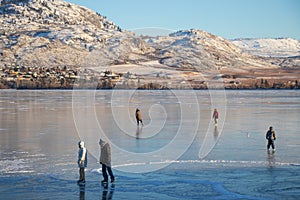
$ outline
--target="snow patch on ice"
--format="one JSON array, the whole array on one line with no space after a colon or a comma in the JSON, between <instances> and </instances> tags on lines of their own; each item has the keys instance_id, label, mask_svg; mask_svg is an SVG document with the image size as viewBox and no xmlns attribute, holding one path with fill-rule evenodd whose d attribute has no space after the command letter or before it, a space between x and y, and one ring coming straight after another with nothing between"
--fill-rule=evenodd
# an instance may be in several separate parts
<instances>
[{"instance_id":1,"label":"snow patch on ice","mask_svg":"<svg viewBox=\"0 0 300 200\"><path fill-rule=\"evenodd\" d=\"M0 173L12 174L15 173L30 173L34 171L32 170L28 170L29 166L25 163L27 163L26 159L19 159L15 160L1 160L0 163L1 168L0 169Z\"/></svg>"},{"instance_id":2,"label":"snow patch on ice","mask_svg":"<svg viewBox=\"0 0 300 200\"><path fill-rule=\"evenodd\" d=\"M119 168L128 167L141 166L148 165L152 165L171 164L184 164L188 163L197 164L203 164L219 166L221 165L232 166L265 166L269 165L269 161L257 161L229 160L167 160L158 162L153 162L145 163L147 162L135 163L129 163L116 165L112 166L117 169ZM272 165L279 166L300 166L300 163L279 162L276 162Z\"/></svg>"}]
</instances>

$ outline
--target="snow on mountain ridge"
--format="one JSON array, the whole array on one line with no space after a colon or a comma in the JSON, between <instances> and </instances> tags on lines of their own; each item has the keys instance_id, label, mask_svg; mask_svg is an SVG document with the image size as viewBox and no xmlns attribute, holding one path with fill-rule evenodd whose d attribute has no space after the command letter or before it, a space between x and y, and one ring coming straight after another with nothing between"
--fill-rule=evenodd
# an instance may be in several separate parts
<instances>
[{"instance_id":1,"label":"snow on mountain ridge","mask_svg":"<svg viewBox=\"0 0 300 200\"><path fill-rule=\"evenodd\" d=\"M86 57L93 51L97 51L97 57L102 57L103 65L108 65L116 61L123 62L131 56L129 49L141 55L137 59L143 58L144 51L149 50L145 46L143 40L135 37L133 33L121 30L117 25L91 10L84 7L58 0L45 1L43 0L36 0L22 1L11 1L2 3L0 10L2 28L0 38L3 42L2 46L0 50L2 54L1 61L8 65L40 65L44 66L55 65L78 65L87 64ZM115 45L120 48L111 48ZM31 44L38 44L34 46Z\"/></svg>"},{"instance_id":2,"label":"snow on mountain ridge","mask_svg":"<svg viewBox=\"0 0 300 200\"><path fill-rule=\"evenodd\" d=\"M8 14L15 14L20 21L23 18L28 18L30 21L30 23L38 23L42 25L46 25L49 24L61 26L66 24L71 25L85 25L92 24L98 28L104 28L116 30L119 30L120 28L116 26L116 25L99 14L97 14L90 10L84 7L58 0L45 1L43 0L14 0L9 3L7 2L1 4L4 8L0 12L5 14L4 10L5 11L9 11Z\"/></svg>"},{"instance_id":3,"label":"snow on mountain ridge","mask_svg":"<svg viewBox=\"0 0 300 200\"><path fill-rule=\"evenodd\" d=\"M1 62L8 66L20 65L41 66L71 65L74 66L92 66L97 67L102 66L106 67L117 64L146 62L155 60L166 66L184 70L195 70L199 71L220 69L225 68L242 68L257 67L268 68L276 66L266 62L262 59L256 58L244 52L233 43L221 37L216 36L207 32L193 29L180 31L172 33L168 36L155 37L151 38L137 36L133 33L121 29L111 21L87 8L59 0L30 0L26 1L18 0L6 0L0 8L0 22L3 28L0 40L3 41L0 47L0 58Z\"/></svg>"},{"instance_id":4,"label":"snow on mountain ridge","mask_svg":"<svg viewBox=\"0 0 300 200\"><path fill-rule=\"evenodd\" d=\"M300 41L290 38L278 38L274 39L270 38L265 38L267 39L236 39L232 41L234 44L238 46L245 51L250 53L251 54L266 57L288 57L299 56L300 54Z\"/></svg>"},{"instance_id":5,"label":"snow on mountain ridge","mask_svg":"<svg viewBox=\"0 0 300 200\"><path fill-rule=\"evenodd\" d=\"M159 58L160 56L160 63L172 67L188 70L194 70L198 71L209 70L218 70L223 68L232 67L237 68L253 66L254 67L275 67L270 64L268 64L261 60L241 52L243 51L232 43L224 38L213 35L204 31L191 29L192 30L183 30L173 33L168 36L163 36L155 38L151 38L149 44L155 48L160 49Z\"/></svg>"}]
</instances>

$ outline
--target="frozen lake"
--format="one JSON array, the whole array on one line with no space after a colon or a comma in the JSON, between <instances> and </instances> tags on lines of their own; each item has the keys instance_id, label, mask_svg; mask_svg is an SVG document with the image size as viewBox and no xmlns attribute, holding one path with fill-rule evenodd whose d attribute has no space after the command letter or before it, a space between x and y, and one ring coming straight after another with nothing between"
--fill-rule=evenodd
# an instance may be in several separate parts
<instances>
[{"instance_id":1,"label":"frozen lake","mask_svg":"<svg viewBox=\"0 0 300 200\"><path fill-rule=\"evenodd\" d=\"M134 90L94 91L48 91L42 90L30 91L0 90L0 199L148 199L297 199L300 195L300 122L300 91L294 90L220 91L138 91ZM97 162L99 158L99 147L98 142L100 138L110 141L112 148L112 163L117 182L105 188L99 183L102 179L100 166ZM79 187L76 183L78 178L77 157L78 148L77 143L80 139L85 141L89 153L85 187ZM269 126L273 126L277 136L275 153L267 154L265 134ZM134 115L136 107L142 111L144 126L137 128ZM214 108L218 109L220 117L217 127L213 124L212 113Z\"/></svg>"}]
</instances>

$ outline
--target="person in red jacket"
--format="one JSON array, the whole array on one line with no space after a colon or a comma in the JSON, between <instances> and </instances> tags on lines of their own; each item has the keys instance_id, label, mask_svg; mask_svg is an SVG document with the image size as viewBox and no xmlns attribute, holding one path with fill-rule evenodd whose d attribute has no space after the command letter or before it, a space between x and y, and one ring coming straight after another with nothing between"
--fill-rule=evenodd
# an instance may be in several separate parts
<instances>
[{"instance_id":1,"label":"person in red jacket","mask_svg":"<svg viewBox=\"0 0 300 200\"><path fill-rule=\"evenodd\" d=\"M216 126L218 122L218 120L219 114L217 110L218 109L214 109L213 116L212 116L215 123Z\"/></svg>"}]
</instances>

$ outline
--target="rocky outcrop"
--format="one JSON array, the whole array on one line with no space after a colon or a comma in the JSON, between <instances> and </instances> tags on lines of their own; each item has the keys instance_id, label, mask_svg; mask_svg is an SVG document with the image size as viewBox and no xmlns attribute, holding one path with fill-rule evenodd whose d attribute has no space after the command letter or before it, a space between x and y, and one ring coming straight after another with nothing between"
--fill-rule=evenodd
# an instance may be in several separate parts
<instances>
[{"instance_id":1,"label":"rocky outcrop","mask_svg":"<svg viewBox=\"0 0 300 200\"><path fill-rule=\"evenodd\" d=\"M133 60L144 60L144 55L149 50L142 39L138 38L132 33L123 30L105 17L86 8L58 0L45 1L41 0L29 0L27 1L5 1L0 8L0 15L1 33L0 38L2 46L0 46L0 58L2 66L14 67L19 66L46 67L61 66L65 65L74 66L83 66L98 61L97 65L107 66L117 62L124 63ZM93 58L95 54L101 62L96 60L86 61L87 57Z\"/></svg>"}]
</instances>

